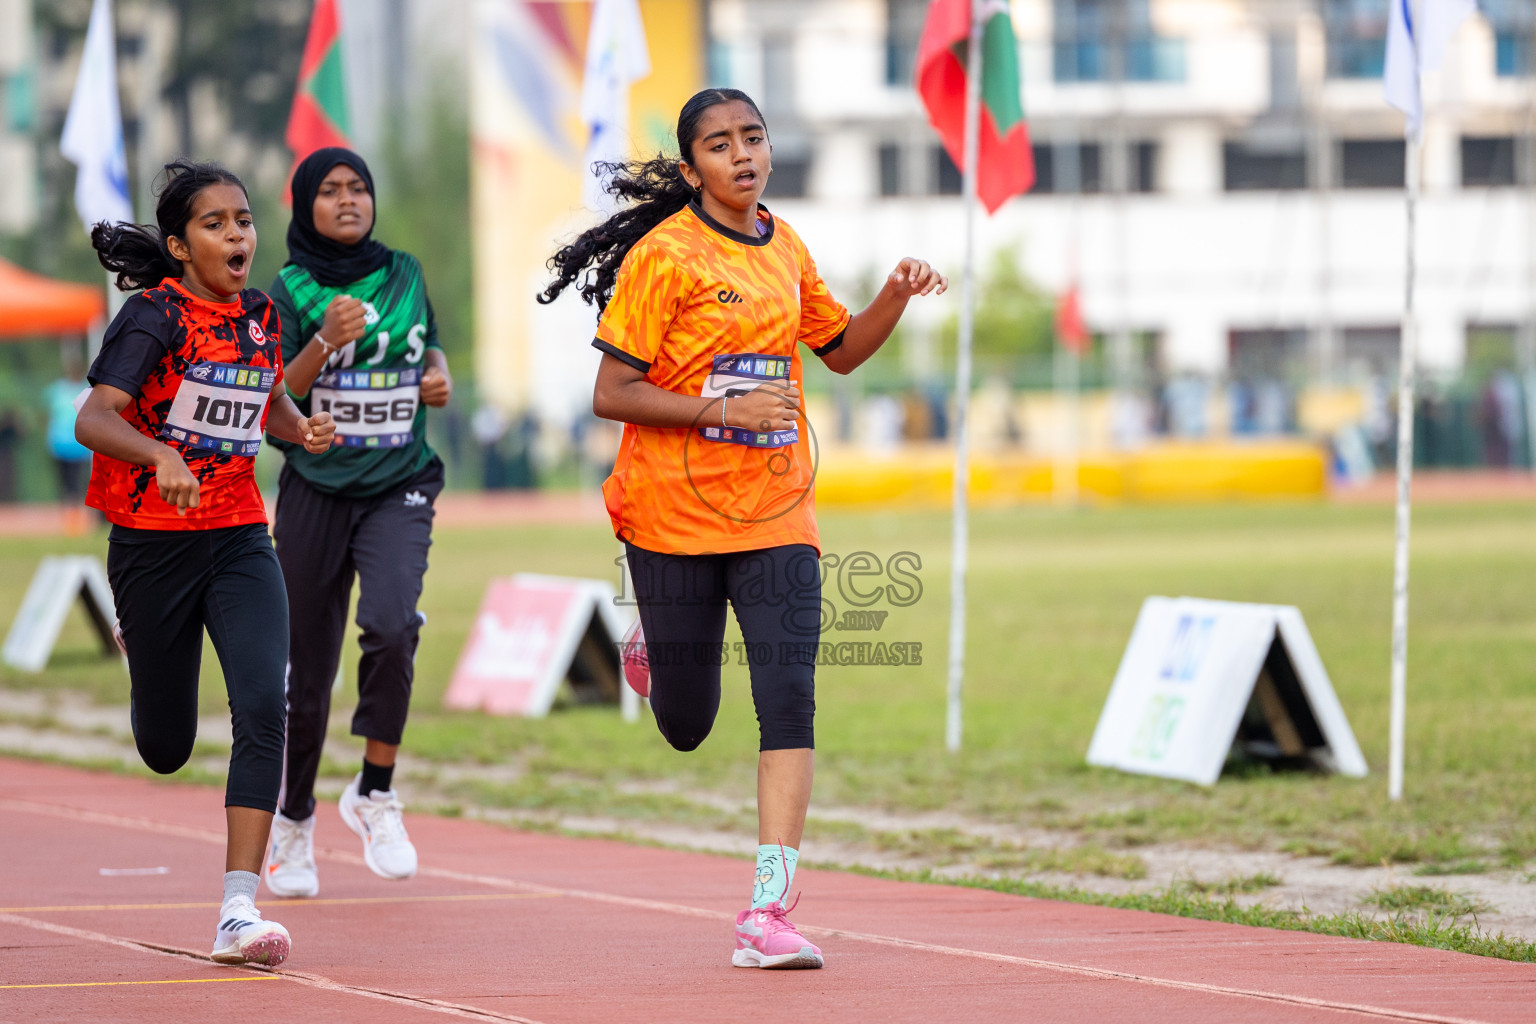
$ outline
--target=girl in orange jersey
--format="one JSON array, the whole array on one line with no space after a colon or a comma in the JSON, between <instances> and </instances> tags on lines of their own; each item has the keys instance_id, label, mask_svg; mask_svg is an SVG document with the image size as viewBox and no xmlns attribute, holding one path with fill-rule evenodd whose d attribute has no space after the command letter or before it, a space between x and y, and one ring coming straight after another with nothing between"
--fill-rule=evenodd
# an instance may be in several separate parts
<instances>
[{"instance_id":1,"label":"girl in orange jersey","mask_svg":"<svg viewBox=\"0 0 1536 1024\"><path fill-rule=\"evenodd\" d=\"M233 740L225 802L228 834L221 910L211 959L224 964L280 964L290 953L290 936L281 924L263 920L253 901L280 785L286 708L284 682L288 648L287 598L252 467L264 429L316 454L329 449L334 429L329 412L306 417L286 394L283 381L280 320L267 294L246 285L257 237L246 191L236 176L216 164L168 163L156 210L157 227L99 223L92 229L92 244L120 290L143 289L122 305L87 376L92 388L76 420L76 438L95 453L86 501L111 522L107 567L130 671L132 728L140 755L152 770L169 775L188 761L196 738L199 672L204 629L211 636L223 670L232 718Z\"/></svg>"},{"instance_id":2,"label":"girl in orange jersey","mask_svg":"<svg viewBox=\"0 0 1536 1024\"><path fill-rule=\"evenodd\" d=\"M733 965L746 967L821 968L823 954L788 921L783 902L792 880L812 784L815 659L821 620L821 581L810 441L800 430L800 343L836 372L848 374L880 349L913 296L944 292L948 282L923 261L902 258L868 308L854 316L832 297L798 235L758 202L773 168L765 121L752 99L736 89L710 89L694 95L682 109L676 126L681 158L603 167L615 174L608 188L628 205L551 257L555 278L539 299L548 303L570 285L603 311L594 344L603 354L594 391L594 413L625 424L619 456L603 492L616 534L626 546L649 669L649 696L660 732L677 750L693 750L707 737L718 709L726 603L731 604L744 638L760 732L758 772L759 843L752 902L737 918Z\"/></svg>"}]
</instances>

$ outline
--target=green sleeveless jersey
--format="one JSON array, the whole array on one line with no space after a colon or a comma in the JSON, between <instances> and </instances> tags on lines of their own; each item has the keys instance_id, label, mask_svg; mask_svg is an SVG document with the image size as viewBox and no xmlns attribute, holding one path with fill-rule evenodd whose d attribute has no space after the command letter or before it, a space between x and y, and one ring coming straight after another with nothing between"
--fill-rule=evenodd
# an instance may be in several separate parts
<instances>
[{"instance_id":1,"label":"green sleeveless jersey","mask_svg":"<svg viewBox=\"0 0 1536 1024\"><path fill-rule=\"evenodd\" d=\"M419 384L427 348L439 348L435 320L418 260L406 253L394 250L390 262L363 279L341 287L321 286L307 271L293 264L282 267L269 293L282 319L283 362L291 362L321 327L326 307L337 295L349 295L364 302L366 325L363 336L332 355L306 396L289 392L305 416L328 410L337 424L337 444L319 456L269 435L269 441L283 451L292 469L322 492L368 498L403 485L435 457L425 438L425 407L419 400Z\"/></svg>"}]
</instances>

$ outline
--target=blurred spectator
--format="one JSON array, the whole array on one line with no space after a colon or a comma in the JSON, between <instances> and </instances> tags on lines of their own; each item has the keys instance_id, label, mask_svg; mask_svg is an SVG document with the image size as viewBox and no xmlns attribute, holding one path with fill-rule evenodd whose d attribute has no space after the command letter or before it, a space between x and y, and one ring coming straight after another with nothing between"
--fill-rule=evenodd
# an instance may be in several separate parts
<instances>
[{"instance_id":1,"label":"blurred spectator","mask_svg":"<svg viewBox=\"0 0 1536 1024\"><path fill-rule=\"evenodd\" d=\"M16 488L16 454L21 438L25 432L25 423L19 411L12 407L8 406L0 409L0 502L13 502L17 499Z\"/></svg>"},{"instance_id":2,"label":"blurred spectator","mask_svg":"<svg viewBox=\"0 0 1536 1024\"><path fill-rule=\"evenodd\" d=\"M508 485L506 462L499 446L507 431L507 421L498 407L489 403L481 403L476 410L471 421L471 432L480 448L482 459L482 483L485 490L505 489Z\"/></svg>"},{"instance_id":3,"label":"blurred spectator","mask_svg":"<svg viewBox=\"0 0 1536 1024\"><path fill-rule=\"evenodd\" d=\"M890 395L873 395L865 401L862 411L863 442L865 447L873 451L888 452L897 448L903 436L903 410L901 404Z\"/></svg>"},{"instance_id":4,"label":"blurred spectator","mask_svg":"<svg viewBox=\"0 0 1536 1024\"><path fill-rule=\"evenodd\" d=\"M1191 375L1177 376L1169 381L1164 390L1164 400L1167 406L1168 431L1171 435L1183 438L1198 438L1206 436L1208 429L1208 409L1209 385L1205 380Z\"/></svg>"}]
</instances>

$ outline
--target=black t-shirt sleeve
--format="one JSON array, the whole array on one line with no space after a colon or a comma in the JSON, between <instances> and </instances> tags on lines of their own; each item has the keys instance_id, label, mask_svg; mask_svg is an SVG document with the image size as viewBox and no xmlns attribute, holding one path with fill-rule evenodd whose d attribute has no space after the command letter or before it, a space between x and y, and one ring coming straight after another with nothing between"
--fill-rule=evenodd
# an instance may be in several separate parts
<instances>
[{"instance_id":1,"label":"black t-shirt sleeve","mask_svg":"<svg viewBox=\"0 0 1536 1024\"><path fill-rule=\"evenodd\" d=\"M280 321L279 328L283 361L285 365L296 358L309 339L303 336L298 312L294 301L279 275L273 282L267 294Z\"/></svg>"},{"instance_id":2,"label":"black t-shirt sleeve","mask_svg":"<svg viewBox=\"0 0 1536 1024\"><path fill-rule=\"evenodd\" d=\"M430 348L442 349L438 336L438 329L434 310L430 298L424 298L426 309L426 323L425 346Z\"/></svg>"},{"instance_id":3,"label":"black t-shirt sleeve","mask_svg":"<svg viewBox=\"0 0 1536 1024\"><path fill-rule=\"evenodd\" d=\"M138 303L130 299L106 331L100 351L87 376L89 383L111 385L137 398L143 385L155 368L165 357L168 350L168 340L151 329L157 319L160 331L165 331L167 323L165 317L150 309L148 317L144 317Z\"/></svg>"}]
</instances>

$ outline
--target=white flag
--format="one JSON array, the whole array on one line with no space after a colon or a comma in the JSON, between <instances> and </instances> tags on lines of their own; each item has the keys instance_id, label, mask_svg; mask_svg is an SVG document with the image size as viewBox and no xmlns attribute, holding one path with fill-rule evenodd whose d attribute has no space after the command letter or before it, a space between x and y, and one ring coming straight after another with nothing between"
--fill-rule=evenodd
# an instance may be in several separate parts
<instances>
[{"instance_id":1,"label":"white flag","mask_svg":"<svg viewBox=\"0 0 1536 1024\"><path fill-rule=\"evenodd\" d=\"M1384 94L1388 103L1405 113L1407 137L1417 138L1422 127L1421 72L1439 68L1450 39L1463 20L1476 10L1476 0L1392 0L1390 6L1384 76ZM1414 21L1415 9L1420 17Z\"/></svg>"},{"instance_id":2,"label":"white flag","mask_svg":"<svg viewBox=\"0 0 1536 1024\"><path fill-rule=\"evenodd\" d=\"M628 117L630 84L651 74L646 38L637 0L595 0L586 51L581 100L581 116L590 133L583 159L584 180L583 201L590 209L604 214L615 207L615 199L604 191L607 178L592 171L593 162L618 162L628 157L630 147Z\"/></svg>"},{"instance_id":3,"label":"white flag","mask_svg":"<svg viewBox=\"0 0 1536 1024\"><path fill-rule=\"evenodd\" d=\"M60 142L61 153L77 167L75 206L88 231L98 221L133 221L133 212L128 189L126 161L116 76L115 43L110 0L94 0L80 67Z\"/></svg>"}]
</instances>

